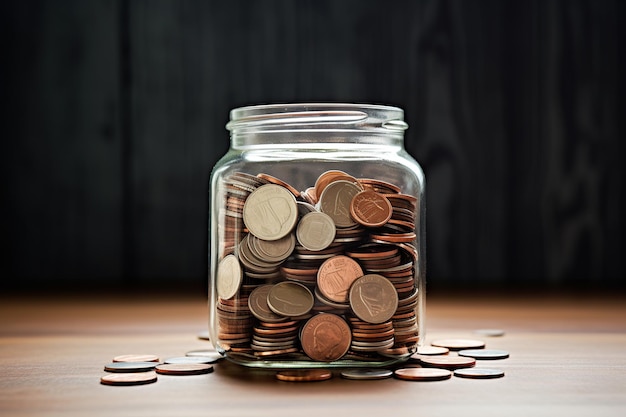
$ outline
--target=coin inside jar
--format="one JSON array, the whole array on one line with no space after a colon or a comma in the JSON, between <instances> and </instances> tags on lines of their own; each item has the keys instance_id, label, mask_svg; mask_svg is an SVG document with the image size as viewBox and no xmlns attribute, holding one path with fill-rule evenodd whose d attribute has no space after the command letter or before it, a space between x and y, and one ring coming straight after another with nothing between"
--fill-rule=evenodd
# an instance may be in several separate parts
<instances>
[{"instance_id":1,"label":"coin inside jar","mask_svg":"<svg viewBox=\"0 0 626 417\"><path fill-rule=\"evenodd\" d=\"M394 286L388 279L381 275L375 274L368 274L356 279L350 289L349 296L350 305L355 315L362 320L369 323L382 323L390 319L394 314L398 306L398 296Z\"/></svg>"},{"instance_id":2,"label":"coin inside jar","mask_svg":"<svg viewBox=\"0 0 626 417\"><path fill-rule=\"evenodd\" d=\"M321 211L329 215L333 220L337 227L350 227L357 224L350 214L350 205L352 200L355 195L361 192L361 187L354 183L344 180L339 180L333 182L326 186L320 197L319 205Z\"/></svg>"},{"instance_id":3,"label":"coin inside jar","mask_svg":"<svg viewBox=\"0 0 626 417\"><path fill-rule=\"evenodd\" d=\"M308 288L301 284L289 281L284 281L274 285L269 291L267 301L269 308L276 314L287 317L295 317L304 315L310 311L314 304L314 297Z\"/></svg>"},{"instance_id":4,"label":"coin inside jar","mask_svg":"<svg viewBox=\"0 0 626 417\"><path fill-rule=\"evenodd\" d=\"M365 190L355 195L352 200L350 206L350 212L354 220L367 227L378 227L384 225L391 218L392 212L392 206L388 199L382 195L372 190Z\"/></svg>"},{"instance_id":5,"label":"coin inside jar","mask_svg":"<svg viewBox=\"0 0 626 417\"><path fill-rule=\"evenodd\" d=\"M225 299L230 299L237 293L241 284L243 276L243 272L238 259L235 255L227 255L219 262L217 273L217 291L220 298Z\"/></svg>"},{"instance_id":6,"label":"coin inside jar","mask_svg":"<svg viewBox=\"0 0 626 417\"><path fill-rule=\"evenodd\" d=\"M335 237L335 225L332 218L326 214L321 212L310 212L302 217L297 227L297 238L299 243L305 248L312 251L319 251L327 248L333 241Z\"/></svg>"},{"instance_id":7,"label":"coin inside jar","mask_svg":"<svg viewBox=\"0 0 626 417\"><path fill-rule=\"evenodd\" d=\"M294 195L285 188L275 184L265 184L254 190L248 197L245 202L243 209L243 218L245 224L252 234L259 238L266 240L277 240L287 235L292 230L296 223L298 216L298 211L296 201Z\"/></svg>"},{"instance_id":8,"label":"coin inside jar","mask_svg":"<svg viewBox=\"0 0 626 417\"><path fill-rule=\"evenodd\" d=\"M351 333L349 325L340 317L336 315L328 313L321 313L308 320L303 327L300 336L302 347L305 353L313 360L327 362L338 360L346 354L351 344Z\"/></svg>"},{"instance_id":9,"label":"coin inside jar","mask_svg":"<svg viewBox=\"0 0 626 417\"><path fill-rule=\"evenodd\" d=\"M320 291L325 297L332 301L340 303L344 303L348 301L348 292L353 282L364 274L360 266L356 261L349 257L344 255L337 255L328 259L320 266L317 276L317 284Z\"/></svg>"}]
</instances>

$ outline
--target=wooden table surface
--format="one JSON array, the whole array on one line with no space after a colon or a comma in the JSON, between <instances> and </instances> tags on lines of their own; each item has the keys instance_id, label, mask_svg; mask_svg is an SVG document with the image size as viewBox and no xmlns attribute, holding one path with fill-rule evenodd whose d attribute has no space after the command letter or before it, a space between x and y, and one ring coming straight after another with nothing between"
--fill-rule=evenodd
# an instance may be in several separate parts
<instances>
[{"instance_id":1,"label":"wooden table surface","mask_svg":"<svg viewBox=\"0 0 626 417\"><path fill-rule=\"evenodd\" d=\"M446 337L483 339L489 348L509 350L510 358L496 361L479 361L477 366L501 368L506 374L504 378L489 380L474 380L455 377L440 382L411 382L394 379L375 381L343 380L336 371L332 380L312 383L294 383L275 380L273 371L248 370L225 361L216 364L214 373L195 376L160 376L156 383L142 386L119 387L100 385L103 368L114 356L131 353L151 353L163 358L184 355L187 351L209 347L209 342L197 338L207 323L207 307L202 295L143 297L95 295L91 297L52 296L48 297L2 297L0 307L0 415L13 416L292 416L528 416L626 416L626 297L538 296L507 295L491 296L464 295L428 297L427 306L427 341ZM484 328L501 328L507 333L500 337L481 337L473 332Z\"/></svg>"}]
</instances>

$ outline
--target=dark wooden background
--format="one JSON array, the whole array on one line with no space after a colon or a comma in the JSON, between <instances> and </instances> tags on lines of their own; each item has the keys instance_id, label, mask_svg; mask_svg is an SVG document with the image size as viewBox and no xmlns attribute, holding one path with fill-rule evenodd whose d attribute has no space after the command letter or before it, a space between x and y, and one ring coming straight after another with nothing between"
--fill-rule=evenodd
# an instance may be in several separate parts
<instances>
[{"instance_id":1,"label":"dark wooden background","mask_svg":"<svg viewBox=\"0 0 626 417\"><path fill-rule=\"evenodd\" d=\"M427 177L428 284L430 288L481 285L510 288L624 288L624 140L625 3L618 0L562 0L494 1L434 0L167 1L103 0L24 1L4 0L0 8L2 123L2 202L3 272L5 288L205 288L207 263L207 183L211 167L229 146L225 126L230 108L251 104L303 101L340 101L391 104L404 108L409 126L405 146L423 166Z\"/></svg>"}]
</instances>

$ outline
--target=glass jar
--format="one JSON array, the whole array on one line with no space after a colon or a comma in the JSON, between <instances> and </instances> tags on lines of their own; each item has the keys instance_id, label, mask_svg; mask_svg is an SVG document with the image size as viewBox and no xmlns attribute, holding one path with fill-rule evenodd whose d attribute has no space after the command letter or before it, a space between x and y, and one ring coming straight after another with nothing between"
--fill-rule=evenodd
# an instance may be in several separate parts
<instances>
[{"instance_id":1,"label":"glass jar","mask_svg":"<svg viewBox=\"0 0 626 417\"><path fill-rule=\"evenodd\" d=\"M404 150L404 132L407 128L402 109L388 105L336 104L295 104L250 106L232 110L227 128L231 134L230 149L213 168L210 181L209 292L209 336L216 349L233 362L252 367L275 368L356 367L382 367L408 360L424 337L425 269L425 234L424 175L420 165Z\"/></svg>"}]
</instances>

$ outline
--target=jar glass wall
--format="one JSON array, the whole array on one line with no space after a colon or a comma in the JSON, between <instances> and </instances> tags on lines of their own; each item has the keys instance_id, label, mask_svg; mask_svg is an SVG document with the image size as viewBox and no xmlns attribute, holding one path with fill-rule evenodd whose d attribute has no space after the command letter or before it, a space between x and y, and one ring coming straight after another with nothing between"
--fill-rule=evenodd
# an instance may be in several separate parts
<instances>
[{"instance_id":1,"label":"jar glass wall","mask_svg":"<svg viewBox=\"0 0 626 417\"><path fill-rule=\"evenodd\" d=\"M425 233L424 174L419 165L404 149L404 132L407 127L401 109L387 106L351 104L287 104L244 107L231 111L231 120L227 126L231 133L231 148L215 166L211 175L209 249L209 334L214 346L229 359L246 366L275 368L350 367L384 366L406 360L417 348L424 336L425 270Z\"/></svg>"}]
</instances>

